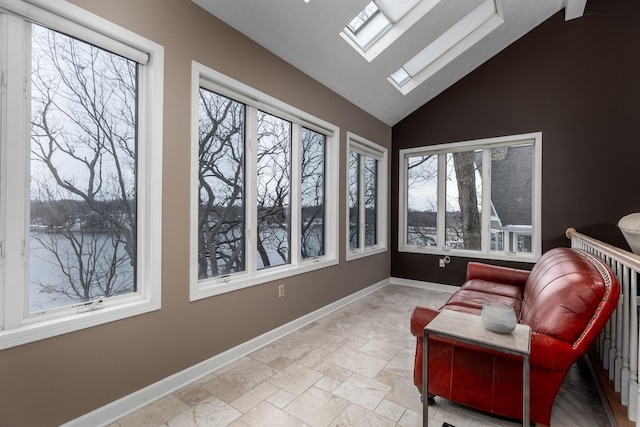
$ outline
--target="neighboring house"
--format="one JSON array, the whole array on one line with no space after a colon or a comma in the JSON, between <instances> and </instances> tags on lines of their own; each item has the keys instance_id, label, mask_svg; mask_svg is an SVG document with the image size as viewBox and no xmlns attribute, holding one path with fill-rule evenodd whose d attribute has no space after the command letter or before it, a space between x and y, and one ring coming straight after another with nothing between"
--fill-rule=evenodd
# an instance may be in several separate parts
<instances>
[{"instance_id":1,"label":"neighboring house","mask_svg":"<svg viewBox=\"0 0 640 427\"><path fill-rule=\"evenodd\" d=\"M492 183L491 196L492 202L491 223L492 245L495 250L501 250L523 252L531 252L532 214L531 202L532 198L532 181L533 151L528 149L513 148L506 148L497 153L492 160Z\"/></svg>"}]
</instances>

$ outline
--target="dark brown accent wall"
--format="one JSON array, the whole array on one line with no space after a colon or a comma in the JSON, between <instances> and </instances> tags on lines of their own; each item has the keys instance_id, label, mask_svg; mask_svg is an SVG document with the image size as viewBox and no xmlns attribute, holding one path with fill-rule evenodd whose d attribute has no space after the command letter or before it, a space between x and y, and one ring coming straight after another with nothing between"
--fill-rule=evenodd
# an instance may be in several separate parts
<instances>
[{"instance_id":1,"label":"dark brown accent wall","mask_svg":"<svg viewBox=\"0 0 640 427\"><path fill-rule=\"evenodd\" d=\"M558 13L405 119L393 127L392 189L398 188L398 150L412 147L539 131L543 133L542 243L544 251L569 244L563 233L571 227L609 243L629 249L615 224L622 216L640 209L640 3L636 0L589 0L583 17L569 21L564 21L564 10ZM391 203L392 276L396 277L459 285L463 282L468 258L454 257L446 268L439 268L436 256L402 253L397 252L398 196L394 191ZM531 264L502 264L529 268Z\"/></svg>"},{"instance_id":2,"label":"dark brown accent wall","mask_svg":"<svg viewBox=\"0 0 640 427\"><path fill-rule=\"evenodd\" d=\"M201 9L189 0L72 0L76 5L164 46L164 91L162 307L159 311L0 351L0 427L38 426L57 426L154 383L389 277L390 257L389 252L349 262L345 261L345 185L340 185L339 247L340 265L189 303L190 85L192 59L304 111L340 127L340 182L345 183L346 132L350 131L390 149L391 128L358 108ZM286 297L277 298L279 283L286 283Z\"/></svg>"}]
</instances>

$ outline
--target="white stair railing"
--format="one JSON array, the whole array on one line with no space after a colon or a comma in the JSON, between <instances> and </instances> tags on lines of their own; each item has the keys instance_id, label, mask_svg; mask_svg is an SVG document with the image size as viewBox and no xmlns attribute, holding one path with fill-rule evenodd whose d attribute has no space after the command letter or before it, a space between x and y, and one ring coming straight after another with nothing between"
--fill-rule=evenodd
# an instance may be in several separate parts
<instances>
[{"instance_id":1,"label":"white stair railing","mask_svg":"<svg viewBox=\"0 0 640 427\"><path fill-rule=\"evenodd\" d=\"M640 405L640 397L638 383L639 358L638 315L638 278L640 274L640 256L579 233L573 227L566 230L566 236L571 240L571 247L584 250L604 260L616 275L621 286L621 294L615 311L607 323L596 343L596 348L603 363L603 368L608 370L609 379L614 381L614 387L616 391L620 392L621 404L627 407L627 416L629 420L636 422L636 426L640 426L638 422L638 409Z\"/></svg>"}]
</instances>

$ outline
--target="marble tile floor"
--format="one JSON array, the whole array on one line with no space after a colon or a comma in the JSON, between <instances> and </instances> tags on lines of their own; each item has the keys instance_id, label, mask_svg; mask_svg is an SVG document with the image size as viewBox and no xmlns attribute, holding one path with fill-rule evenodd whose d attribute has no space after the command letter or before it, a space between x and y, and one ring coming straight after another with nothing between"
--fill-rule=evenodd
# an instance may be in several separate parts
<instances>
[{"instance_id":1,"label":"marble tile floor","mask_svg":"<svg viewBox=\"0 0 640 427\"><path fill-rule=\"evenodd\" d=\"M449 298L448 293L403 286L389 285L203 378L120 419L107 427L140 427L151 426L174 427L273 426L352 427L410 427L422 425L422 409L419 392L413 384L412 375L415 341L409 330L410 313L416 305L439 307ZM556 400L552 417L552 426L610 426L610 421L584 360L571 369ZM456 427L485 426L512 427L520 423L495 417L437 398L436 404L429 407L430 425L439 427L445 422Z\"/></svg>"}]
</instances>

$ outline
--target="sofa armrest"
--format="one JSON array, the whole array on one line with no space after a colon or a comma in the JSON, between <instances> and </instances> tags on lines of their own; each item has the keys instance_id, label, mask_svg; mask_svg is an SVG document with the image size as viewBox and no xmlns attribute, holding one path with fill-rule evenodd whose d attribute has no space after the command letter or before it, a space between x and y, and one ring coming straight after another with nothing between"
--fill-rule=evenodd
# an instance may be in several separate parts
<instances>
[{"instance_id":1,"label":"sofa armrest","mask_svg":"<svg viewBox=\"0 0 640 427\"><path fill-rule=\"evenodd\" d=\"M535 366L552 371L566 371L576 359L577 355L571 344L562 341L547 335L532 332L531 336L530 359L530 365Z\"/></svg>"},{"instance_id":2,"label":"sofa armrest","mask_svg":"<svg viewBox=\"0 0 640 427\"><path fill-rule=\"evenodd\" d=\"M417 306L413 311L411 317L411 333L416 337L421 339L424 335L424 327L434 319L440 312L440 310L431 308Z\"/></svg>"},{"instance_id":3,"label":"sofa armrest","mask_svg":"<svg viewBox=\"0 0 640 427\"><path fill-rule=\"evenodd\" d=\"M529 277L530 271L511 268L492 265L476 262L468 262L467 269L466 280L476 279L513 285L523 286Z\"/></svg>"}]
</instances>

